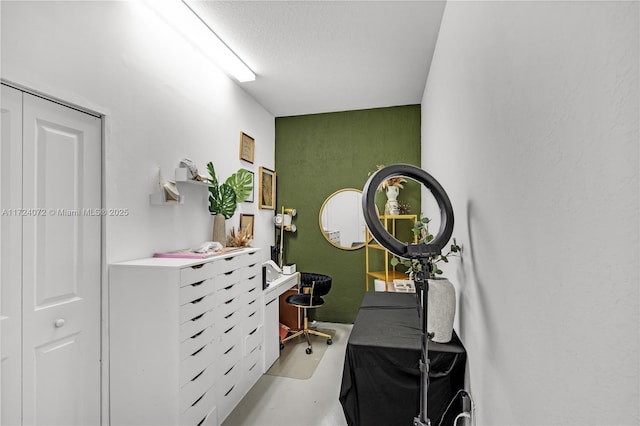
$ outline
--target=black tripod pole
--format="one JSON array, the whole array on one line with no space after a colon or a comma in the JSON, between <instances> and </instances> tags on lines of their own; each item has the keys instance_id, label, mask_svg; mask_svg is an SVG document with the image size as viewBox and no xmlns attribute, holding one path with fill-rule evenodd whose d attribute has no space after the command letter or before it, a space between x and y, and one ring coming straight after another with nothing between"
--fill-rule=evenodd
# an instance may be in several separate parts
<instances>
[{"instance_id":1,"label":"black tripod pole","mask_svg":"<svg viewBox=\"0 0 640 426\"><path fill-rule=\"evenodd\" d=\"M431 426L427 411L428 403L427 399L429 383L429 371L430 363L428 355L428 343L432 336L428 333L428 293L429 289L428 278L431 272L431 266L423 257L419 260L422 270L416 273L416 281L417 287L421 293L422 307L422 349L420 363L420 411L418 417L414 418L413 426Z\"/></svg>"}]
</instances>

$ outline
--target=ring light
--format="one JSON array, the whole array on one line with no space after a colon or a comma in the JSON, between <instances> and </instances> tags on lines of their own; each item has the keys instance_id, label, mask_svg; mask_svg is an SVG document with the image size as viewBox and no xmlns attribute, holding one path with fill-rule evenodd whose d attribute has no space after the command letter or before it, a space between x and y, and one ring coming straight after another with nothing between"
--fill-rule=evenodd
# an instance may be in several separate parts
<instances>
[{"instance_id":1,"label":"ring light","mask_svg":"<svg viewBox=\"0 0 640 426\"><path fill-rule=\"evenodd\" d=\"M454 222L452 205L446 193L438 181L425 171L415 166L406 164L395 164L383 168L375 172L364 185L362 204L365 221L374 239L387 250L400 257L410 259L433 256L439 254L451 238ZM423 184L431 191L439 206L441 214L440 228L436 237L429 243L410 244L399 241L386 230L379 218L375 203L375 194L380 184L392 177L400 176L411 178Z\"/></svg>"},{"instance_id":2,"label":"ring light","mask_svg":"<svg viewBox=\"0 0 640 426\"><path fill-rule=\"evenodd\" d=\"M429 258L439 255L451 237L454 223L452 205L446 193L440 184L430 175L420 168L406 164L397 164L381 168L369 178L364 187L362 204L365 221L372 235L379 244L392 253L400 257L418 260L422 266L422 271L417 273L414 277L416 287L422 295L422 351L420 363L420 412L413 422L413 426L431 426L430 421L427 416L427 394L429 383L429 373L428 342L432 336L428 331L428 295L429 287L427 271ZM401 242L389 233L380 220L375 203L375 194L380 184L392 177L405 177L413 179L425 185L432 193L438 204L441 214L440 228L436 237L429 243L410 244Z\"/></svg>"}]
</instances>

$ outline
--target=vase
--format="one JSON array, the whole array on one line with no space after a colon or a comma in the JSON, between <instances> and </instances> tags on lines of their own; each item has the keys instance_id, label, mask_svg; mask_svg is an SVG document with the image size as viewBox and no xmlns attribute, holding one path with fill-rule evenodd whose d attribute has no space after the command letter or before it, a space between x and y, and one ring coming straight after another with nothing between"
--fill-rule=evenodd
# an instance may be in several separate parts
<instances>
[{"instance_id":1,"label":"vase","mask_svg":"<svg viewBox=\"0 0 640 426\"><path fill-rule=\"evenodd\" d=\"M399 207L397 200L397 197L399 193L399 188L395 186L388 186L386 193L387 198L387 202L385 206L385 213L391 215L396 215L400 214Z\"/></svg>"},{"instance_id":2,"label":"vase","mask_svg":"<svg viewBox=\"0 0 640 426\"><path fill-rule=\"evenodd\" d=\"M434 333L432 340L439 343L446 343L450 341L452 337L454 320L456 308L456 300L455 289L452 283L446 278L436 278L428 280L429 287L428 296L427 328L429 333Z\"/></svg>"},{"instance_id":3,"label":"vase","mask_svg":"<svg viewBox=\"0 0 640 426\"><path fill-rule=\"evenodd\" d=\"M226 246L226 237L225 218L223 214L217 214L214 216L212 241L219 242L223 247Z\"/></svg>"}]
</instances>

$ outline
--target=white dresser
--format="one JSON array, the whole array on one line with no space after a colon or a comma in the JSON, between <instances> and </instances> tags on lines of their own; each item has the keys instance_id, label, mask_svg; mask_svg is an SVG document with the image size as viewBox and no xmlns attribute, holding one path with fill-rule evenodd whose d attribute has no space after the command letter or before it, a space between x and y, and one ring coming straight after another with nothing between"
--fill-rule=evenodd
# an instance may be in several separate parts
<instances>
[{"instance_id":1,"label":"white dresser","mask_svg":"<svg viewBox=\"0 0 640 426\"><path fill-rule=\"evenodd\" d=\"M261 261L257 249L249 248L205 259L150 258L111 264L109 269L110 379L110 417L112 425L177 425L219 425L262 374L263 354L263 311Z\"/></svg>"}]
</instances>

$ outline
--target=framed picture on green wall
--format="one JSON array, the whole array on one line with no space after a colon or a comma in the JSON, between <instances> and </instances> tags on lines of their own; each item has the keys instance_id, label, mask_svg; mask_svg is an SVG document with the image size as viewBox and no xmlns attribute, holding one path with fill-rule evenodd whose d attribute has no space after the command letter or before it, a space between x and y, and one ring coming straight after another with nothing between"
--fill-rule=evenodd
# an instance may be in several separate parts
<instances>
[{"instance_id":1,"label":"framed picture on green wall","mask_svg":"<svg viewBox=\"0 0 640 426\"><path fill-rule=\"evenodd\" d=\"M272 170L263 167L259 167L259 206L260 209L275 210L276 190L276 172Z\"/></svg>"}]
</instances>

